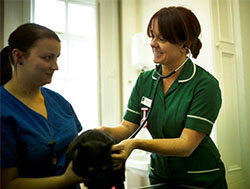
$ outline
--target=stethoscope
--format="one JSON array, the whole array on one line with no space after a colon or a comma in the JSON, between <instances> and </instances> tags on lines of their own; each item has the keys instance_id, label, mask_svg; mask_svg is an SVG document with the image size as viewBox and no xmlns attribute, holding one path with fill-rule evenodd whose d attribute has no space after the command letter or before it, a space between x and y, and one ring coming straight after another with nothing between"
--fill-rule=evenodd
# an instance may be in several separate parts
<instances>
[{"instance_id":1,"label":"stethoscope","mask_svg":"<svg viewBox=\"0 0 250 189\"><path fill-rule=\"evenodd\" d=\"M151 114L152 110L154 104L157 91L157 89L159 85L161 80L164 79L168 78L177 72L180 68L184 66L184 65L190 57L190 51L188 48L189 54L184 62L176 69L170 73L171 74L165 75L165 76L160 73L159 74L159 70L161 66L162 65L156 65L155 70L155 72L157 75L158 76L156 85L154 89L153 96L150 107L149 108L144 119L140 124L138 128L134 131L129 138L130 139L134 138L143 127L144 127L148 120Z\"/></svg>"}]
</instances>

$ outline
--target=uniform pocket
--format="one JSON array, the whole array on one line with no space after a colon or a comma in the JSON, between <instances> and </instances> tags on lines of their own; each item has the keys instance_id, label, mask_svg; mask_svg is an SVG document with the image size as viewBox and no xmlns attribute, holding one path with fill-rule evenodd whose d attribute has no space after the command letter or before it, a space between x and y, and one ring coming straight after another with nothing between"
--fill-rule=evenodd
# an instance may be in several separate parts
<instances>
[{"instance_id":1,"label":"uniform pocket","mask_svg":"<svg viewBox=\"0 0 250 189\"><path fill-rule=\"evenodd\" d=\"M211 189L217 186L219 181L224 180L225 174L225 170L224 172L223 164L222 166L218 166L218 168L206 170L192 171L188 171L187 173L187 177L189 180L189 185L203 188L207 188Z\"/></svg>"},{"instance_id":2,"label":"uniform pocket","mask_svg":"<svg viewBox=\"0 0 250 189\"><path fill-rule=\"evenodd\" d=\"M225 171L223 163L220 159L221 158L217 158L217 154L215 154L212 152L206 149L202 149L193 153L187 160L187 177L190 184L195 183L195 185L200 186L207 187L221 179L225 176Z\"/></svg>"}]
</instances>

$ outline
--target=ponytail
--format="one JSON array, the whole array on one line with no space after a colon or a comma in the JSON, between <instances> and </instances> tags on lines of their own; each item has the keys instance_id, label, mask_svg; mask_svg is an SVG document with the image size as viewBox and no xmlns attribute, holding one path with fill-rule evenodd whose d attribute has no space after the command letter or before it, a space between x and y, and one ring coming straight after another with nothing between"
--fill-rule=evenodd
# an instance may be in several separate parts
<instances>
[{"instance_id":1,"label":"ponytail","mask_svg":"<svg viewBox=\"0 0 250 189\"><path fill-rule=\"evenodd\" d=\"M4 85L6 83L11 79L12 75L12 68L9 54L10 48L9 46L8 46L3 49L2 50L0 53L0 62L1 66L0 75L0 86Z\"/></svg>"},{"instance_id":2,"label":"ponytail","mask_svg":"<svg viewBox=\"0 0 250 189\"><path fill-rule=\"evenodd\" d=\"M200 50L202 46L202 44L200 40L200 39L197 38L191 45L190 49L192 54L193 59L194 58L198 58L197 57L199 54Z\"/></svg>"}]
</instances>

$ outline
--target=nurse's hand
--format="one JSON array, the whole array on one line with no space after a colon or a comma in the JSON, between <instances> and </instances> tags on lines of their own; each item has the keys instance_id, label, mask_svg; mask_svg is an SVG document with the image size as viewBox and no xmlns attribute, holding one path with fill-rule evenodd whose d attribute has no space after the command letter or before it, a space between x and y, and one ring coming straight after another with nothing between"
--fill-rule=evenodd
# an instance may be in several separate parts
<instances>
[{"instance_id":1,"label":"nurse's hand","mask_svg":"<svg viewBox=\"0 0 250 189\"><path fill-rule=\"evenodd\" d=\"M68 186L80 183L85 182L89 179L85 178L79 176L74 172L72 168L73 168L73 166L72 161L71 161L67 168L65 172L62 176L63 178L63 182L65 182L65 185Z\"/></svg>"},{"instance_id":2,"label":"nurse's hand","mask_svg":"<svg viewBox=\"0 0 250 189\"><path fill-rule=\"evenodd\" d=\"M125 162L131 153L134 149L134 143L135 139L128 139L121 141L119 144L113 145L111 151L112 149L112 154L111 156L113 159L114 170L120 169L121 167Z\"/></svg>"}]
</instances>

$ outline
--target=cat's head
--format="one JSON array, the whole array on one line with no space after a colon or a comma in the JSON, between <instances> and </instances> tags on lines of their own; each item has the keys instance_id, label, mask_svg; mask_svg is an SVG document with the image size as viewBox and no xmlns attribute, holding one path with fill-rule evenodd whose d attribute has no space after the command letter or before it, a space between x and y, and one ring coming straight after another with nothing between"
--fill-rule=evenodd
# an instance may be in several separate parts
<instances>
[{"instance_id":1,"label":"cat's head","mask_svg":"<svg viewBox=\"0 0 250 189\"><path fill-rule=\"evenodd\" d=\"M100 177L103 175L108 174L112 171L113 167L113 164L111 156L111 148L112 144L106 144L102 142L98 141L88 141L90 142L83 143L79 143L75 149L73 153L73 169L76 174L83 177L88 178L95 178Z\"/></svg>"}]
</instances>

